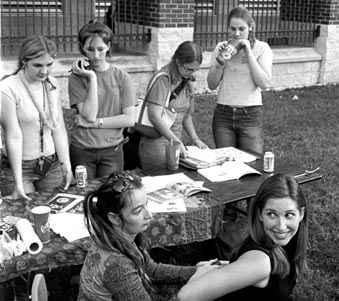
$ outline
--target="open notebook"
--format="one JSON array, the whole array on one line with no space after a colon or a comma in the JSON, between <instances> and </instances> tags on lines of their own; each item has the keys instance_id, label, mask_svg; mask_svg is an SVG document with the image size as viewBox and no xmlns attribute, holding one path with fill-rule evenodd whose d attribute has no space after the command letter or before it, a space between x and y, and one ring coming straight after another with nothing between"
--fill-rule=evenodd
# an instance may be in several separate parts
<instances>
[{"instance_id":1,"label":"open notebook","mask_svg":"<svg viewBox=\"0 0 339 301\"><path fill-rule=\"evenodd\" d=\"M253 174L261 175L261 173L257 170L242 162L238 161L230 161L222 163L224 164L202 169L198 169L198 173L200 174L212 182L220 182L224 181L240 179L242 177L246 175Z\"/></svg>"}]
</instances>

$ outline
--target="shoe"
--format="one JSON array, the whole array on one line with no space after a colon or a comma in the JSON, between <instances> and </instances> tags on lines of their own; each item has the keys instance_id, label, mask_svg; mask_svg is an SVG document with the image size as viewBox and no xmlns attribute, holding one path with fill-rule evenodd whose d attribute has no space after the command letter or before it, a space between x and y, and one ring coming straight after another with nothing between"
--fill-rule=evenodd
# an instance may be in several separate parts
<instances>
[{"instance_id":1,"label":"shoe","mask_svg":"<svg viewBox=\"0 0 339 301\"><path fill-rule=\"evenodd\" d=\"M45 279L43 274L36 274L33 281L32 285L31 294L31 300L34 301L48 301L48 293Z\"/></svg>"}]
</instances>

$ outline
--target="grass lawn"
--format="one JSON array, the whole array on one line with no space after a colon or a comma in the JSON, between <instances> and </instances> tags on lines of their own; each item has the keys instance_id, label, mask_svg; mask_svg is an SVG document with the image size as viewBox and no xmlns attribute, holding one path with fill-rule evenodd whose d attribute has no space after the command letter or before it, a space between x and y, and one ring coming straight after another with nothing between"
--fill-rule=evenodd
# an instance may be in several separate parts
<instances>
[{"instance_id":1,"label":"grass lawn","mask_svg":"<svg viewBox=\"0 0 339 301\"><path fill-rule=\"evenodd\" d=\"M313 87L287 90L278 92L274 91L264 92L263 97L265 114L264 127L265 150L272 150L276 157L276 167L288 164L303 169L312 169L320 165L324 180L303 185L303 189L310 205L310 247L308 253L309 273L304 279L300 279L296 288L296 295L311 300L321 301L332 300L339 300L339 282L338 278L339 272L339 228L339 139L339 85L335 86ZM197 131L202 139L212 147L214 146L212 135L211 125L215 101L215 95L198 95L196 102L196 109L194 120ZM297 101L293 96L298 95Z\"/></svg>"}]
</instances>

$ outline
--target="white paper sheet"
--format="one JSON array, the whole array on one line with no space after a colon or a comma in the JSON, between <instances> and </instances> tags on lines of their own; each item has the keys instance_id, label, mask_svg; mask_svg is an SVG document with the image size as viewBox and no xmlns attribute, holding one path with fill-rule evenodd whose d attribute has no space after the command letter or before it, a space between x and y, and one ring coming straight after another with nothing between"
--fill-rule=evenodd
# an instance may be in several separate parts
<instances>
[{"instance_id":1,"label":"white paper sheet","mask_svg":"<svg viewBox=\"0 0 339 301\"><path fill-rule=\"evenodd\" d=\"M203 161L204 162L211 163L222 160L227 158L231 161L239 161L247 163L254 161L257 159L255 156L243 151L233 147L229 147L213 149L200 149L196 146L187 146L188 152L188 157Z\"/></svg>"},{"instance_id":2,"label":"white paper sheet","mask_svg":"<svg viewBox=\"0 0 339 301\"><path fill-rule=\"evenodd\" d=\"M83 214L78 214L63 212L64 213L51 214L49 220L51 229L56 233L66 238L68 242L70 242L86 237L90 236L84 221L84 217Z\"/></svg>"},{"instance_id":3,"label":"white paper sheet","mask_svg":"<svg viewBox=\"0 0 339 301\"><path fill-rule=\"evenodd\" d=\"M168 175L154 176L150 176L142 177L142 182L147 193L163 188L164 188L171 184L185 182L195 182L190 178L183 173L177 173L175 174Z\"/></svg>"},{"instance_id":4,"label":"white paper sheet","mask_svg":"<svg viewBox=\"0 0 339 301\"><path fill-rule=\"evenodd\" d=\"M150 212L154 213L158 213L177 212L186 212L187 210L184 199L182 198L178 198L180 199L173 199L168 201L160 202L149 200L147 205Z\"/></svg>"}]
</instances>

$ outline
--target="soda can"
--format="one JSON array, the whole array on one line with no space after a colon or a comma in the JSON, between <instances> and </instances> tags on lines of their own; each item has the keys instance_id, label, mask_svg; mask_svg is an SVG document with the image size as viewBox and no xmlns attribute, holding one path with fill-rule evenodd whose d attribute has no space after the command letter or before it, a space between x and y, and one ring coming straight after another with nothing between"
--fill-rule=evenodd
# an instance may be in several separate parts
<instances>
[{"instance_id":1,"label":"soda can","mask_svg":"<svg viewBox=\"0 0 339 301\"><path fill-rule=\"evenodd\" d=\"M271 173L275 172L274 171L274 156L273 152L266 152L264 153L263 164L263 168L264 172Z\"/></svg>"},{"instance_id":2,"label":"soda can","mask_svg":"<svg viewBox=\"0 0 339 301\"><path fill-rule=\"evenodd\" d=\"M230 59L233 55L237 54L237 53L242 47L242 46L239 41L240 40L234 39L232 39L227 42L227 45L225 49L222 53L223 56L225 60L226 60Z\"/></svg>"},{"instance_id":3,"label":"soda can","mask_svg":"<svg viewBox=\"0 0 339 301\"><path fill-rule=\"evenodd\" d=\"M75 176L77 184L77 187L81 188L85 188L87 185L87 172L86 167L82 165L77 165L75 171Z\"/></svg>"}]
</instances>

